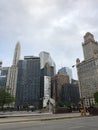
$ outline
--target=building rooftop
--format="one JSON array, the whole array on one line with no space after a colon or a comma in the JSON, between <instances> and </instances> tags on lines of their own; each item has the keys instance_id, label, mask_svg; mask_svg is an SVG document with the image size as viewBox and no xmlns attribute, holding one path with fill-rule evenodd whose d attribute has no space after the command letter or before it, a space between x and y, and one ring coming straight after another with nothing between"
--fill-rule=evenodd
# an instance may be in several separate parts
<instances>
[{"instance_id":1,"label":"building rooftop","mask_svg":"<svg viewBox=\"0 0 98 130\"><path fill-rule=\"evenodd\" d=\"M24 56L24 59L39 59L39 57L35 56Z\"/></svg>"}]
</instances>

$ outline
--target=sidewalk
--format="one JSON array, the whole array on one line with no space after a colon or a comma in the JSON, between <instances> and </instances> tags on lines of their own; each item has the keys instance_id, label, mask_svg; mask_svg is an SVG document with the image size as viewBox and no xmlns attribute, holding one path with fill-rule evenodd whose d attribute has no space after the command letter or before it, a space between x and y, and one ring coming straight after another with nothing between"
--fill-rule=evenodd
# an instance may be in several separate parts
<instances>
[{"instance_id":1,"label":"sidewalk","mask_svg":"<svg viewBox=\"0 0 98 130\"><path fill-rule=\"evenodd\" d=\"M10 123L21 122L36 121L40 121L53 120L64 119L71 118L75 118L84 117L80 115L82 114L80 113L73 113L59 114L44 113L37 113L35 114L28 114L24 115L26 114L15 115L15 114L11 116L12 115L7 115L5 116L7 117L3 118L4 117L0 118L0 124L5 123ZM89 116L88 112L86 116Z\"/></svg>"},{"instance_id":2,"label":"sidewalk","mask_svg":"<svg viewBox=\"0 0 98 130\"><path fill-rule=\"evenodd\" d=\"M46 113L33 112L29 111L30 112L23 111L19 111L21 112L0 112L0 118L4 118L13 117L22 117L35 116L46 115L53 114L48 112Z\"/></svg>"}]
</instances>

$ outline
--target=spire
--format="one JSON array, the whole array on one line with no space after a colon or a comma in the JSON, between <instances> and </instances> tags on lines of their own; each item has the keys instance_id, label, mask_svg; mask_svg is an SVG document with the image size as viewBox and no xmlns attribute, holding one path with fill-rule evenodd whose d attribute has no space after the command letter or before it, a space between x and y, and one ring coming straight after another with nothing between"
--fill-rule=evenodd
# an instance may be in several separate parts
<instances>
[{"instance_id":1,"label":"spire","mask_svg":"<svg viewBox=\"0 0 98 130\"><path fill-rule=\"evenodd\" d=\"M14 53L13 64L13 65L17 65L20 57L20 44L21 43L17 42Z\"/></svg>"}]
</instances>

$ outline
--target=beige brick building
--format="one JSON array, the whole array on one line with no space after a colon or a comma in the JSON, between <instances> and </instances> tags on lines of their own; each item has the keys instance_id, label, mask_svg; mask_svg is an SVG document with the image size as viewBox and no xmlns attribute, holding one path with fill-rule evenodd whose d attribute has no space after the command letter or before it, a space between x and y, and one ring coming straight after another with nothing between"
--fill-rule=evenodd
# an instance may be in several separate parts
<instances>
[{"instance_id":1,"label":"beige brick building","mask_svg":"<svg viewBox=\"0 0 98 130\"><path fill-rule=\"evenodd\" d=\"M80 61L78 58L76 61L77 71L79 80L80 88L80 92L81 98L85 98L85 105L88 106L89 106L95 103L94 100L93 96L96 91L98 91L98 43L94 40L94 36L91 33L87 32L84 37L84 42L82 43L84 56L84 61L80 62Z\"/></svg>"}]
</instances>

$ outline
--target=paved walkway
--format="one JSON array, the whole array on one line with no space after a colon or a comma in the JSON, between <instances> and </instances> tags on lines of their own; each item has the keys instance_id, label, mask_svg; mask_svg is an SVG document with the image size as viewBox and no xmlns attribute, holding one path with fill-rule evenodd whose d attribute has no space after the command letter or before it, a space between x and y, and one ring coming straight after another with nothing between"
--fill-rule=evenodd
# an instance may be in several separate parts
<instances>
[{"instance_id":1,"label":"paved walkway","mask_svg":"<svg viewBox=\"0 0 98 130\"><path fill-rule=\"evenodd\" d=\"M53 114L48 112L46 113L40 113L39 111L35 112L28 111L30 112L24 111L18 111L20 112L14 111L16 112L0 112L0 118L9 117L21 117L34 116L47 115Z\"/></svg>"},{"instance_id":2,"label":"paved walkway","mask_svg":"<svg viewBox=\"0 0 98 130\"><path fill-rule=\"evenodd\" d=\"M82 114L80 113L73 113L59 114L44 113L31 113L33 114L29 113L31 114L18 114L6 115L5 118L3 114L0 119L0 124L3 123L11 123L20 122L35 121L40 121L53 120L64 119L69 118L73 118L84 117L80 115ZM86 116L89 116L88 112Z\"/></svg>"}]
</instances>

